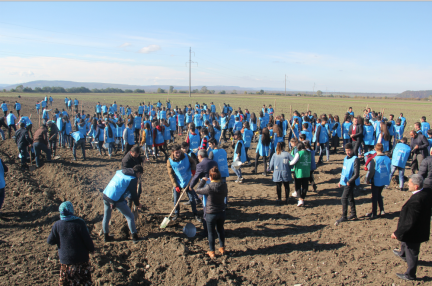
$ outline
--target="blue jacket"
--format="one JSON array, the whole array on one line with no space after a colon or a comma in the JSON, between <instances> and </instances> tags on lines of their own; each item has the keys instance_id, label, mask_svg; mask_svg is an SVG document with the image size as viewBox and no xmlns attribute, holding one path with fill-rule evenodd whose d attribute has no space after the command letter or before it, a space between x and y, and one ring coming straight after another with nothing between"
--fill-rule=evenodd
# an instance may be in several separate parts
<instances>
[{"instance_id":1,"label":"blue jacket","mask_svg":"<svg viewBox=\"0 0 432 286\"><path fill-rule=\"evenodd\" d=\"M270 170L273 171L273 181L276 182L288 182L292 181L291 168L289 164L289 162L293 159L292 155L285 151L283 151L279 156L276 152L272 157L269 166Z\"/></svg>"}]
</instances>

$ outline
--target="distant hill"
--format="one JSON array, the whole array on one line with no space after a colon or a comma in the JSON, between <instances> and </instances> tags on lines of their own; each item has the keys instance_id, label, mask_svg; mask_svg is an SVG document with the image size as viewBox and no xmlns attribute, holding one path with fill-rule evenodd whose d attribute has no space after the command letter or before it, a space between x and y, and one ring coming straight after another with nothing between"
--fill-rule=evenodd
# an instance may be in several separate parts
<instances>
[{"instance_id":1,"label":"distant hill","mask_svg":"<svg viewBox=\"0 0 432 286\"><path fill-rule=\"evenodd\" d=\"M9 90L19 85L23 85L25 87L29 87L33 89L36 87L61 87L65 88L80 87L85 87L91 89L103 89L107 88L132 89L132 90L139 89L143 89L147 92L153 92L160 88L167 90L169 89L170 85L137 85L115 84L106 83L86 82L60 81L48 81L41 80L37 81L33 81L24 83L20 83L11 85L7 85L0 88ZM223 91L221 90L230 91L257 91L261 89L268 91L272 90L279 90L272 88L251 88L235 86L206 86L208 90ZM189 86L175 86L174 84L174 89L181 90L189 90ZM200 86L192 86L191 89L201 89L202 85Z\"/></svg>"},{"instance_id":2,"label":"distant hill","mask_svg":"<svg viewBox=\"0 0 432 286\"><path fill-rule=\"evenodd\" d=\"M414 91L407 90L397 95L396 97L401 98L427 98L430 96L432 96L432 90Z\"/></svg>"}]
</instances>

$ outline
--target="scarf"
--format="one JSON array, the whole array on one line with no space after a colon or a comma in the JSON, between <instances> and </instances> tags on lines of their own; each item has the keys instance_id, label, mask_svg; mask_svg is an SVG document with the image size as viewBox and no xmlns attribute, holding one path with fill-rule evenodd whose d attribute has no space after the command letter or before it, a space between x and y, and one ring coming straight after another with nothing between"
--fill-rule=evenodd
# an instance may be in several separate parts
<instances>
[{"instance_id":1,"label":"scarf","mask_svg":"<svg viewBox=\"0 0 432 286\"><path fill-rule=\"evenodd\" d=\"M74 211L72 203L70 201L66 201L61 204L59 208L60 216L61 220L69 221L78 219L82 219L81 218L74 216Z\"/></svg>"}]
</instances>

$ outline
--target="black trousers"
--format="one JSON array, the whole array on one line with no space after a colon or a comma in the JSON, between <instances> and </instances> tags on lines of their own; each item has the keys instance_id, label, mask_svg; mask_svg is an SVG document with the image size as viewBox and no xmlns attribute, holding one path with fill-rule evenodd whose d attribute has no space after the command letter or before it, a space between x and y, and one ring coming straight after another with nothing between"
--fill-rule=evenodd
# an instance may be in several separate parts
<instances>
[{"instance_id":1,"label":"black trousers","mask_svg":"<svg viewBox=\"0 0 432 286\"><path fill-rule=\"evenodd\" d=\"M168 158L168 156L164 148L162 147L164 146L155 146L154 149L154 153L155 151L154 155L156 159L158 154L158 148L165 156L167 160Z\"/></svg>"},{"instance_id":2,"label":"black trousers","mask_svg":"<svg viewBox=\"0 0 432 286\"><path fill-rule=\"evenodd\" d=\"M135 140L135 144L138 144L140 136L140 129L136 129L134 130Z\"/></svg>"},{"instance_id":3,"label":"black trousers","mask_svg":"<svg viewBox=\"0 0 432 286\"><path fill-rule=\"evenodd\" d=\"M379 205L380 211L384 211L382 195L382 191L384 187L385 186L375 186L372 182L371 192L372 190L372 213L375 217L377 214L377 204Z\"/></svg>"},{"instance_id":4,"label":"black trousers","mask_svg":"<svg viewBox=\"0 0 432 286\"><path fill-rule=\"evenodd\" d=\"M17 112L18 118L20 115L20 110L16 110Z\"/></svg>"},{"instance_id":5,"label":"black trousers","mask_svg":"<svg viewBox=\"0 0 432 286\"><path fill-rule=\"evenodd\" d=\"M56 138L52 140L49 140L49 149L50 147L52 154L51 152L52 156L55 156L57 143L57 138Z\"/></svg>"},{"instance_id":6,"label":"black trousers","mask_svg":"<svg viewBox=\"0 0 432 286\"><path fill-rule=\"evenodd\" d=\"M255 173L257 173L257 169L258 163L260 157L259 153L256 153L255 164ZM263 157L264 167L264 174L267 174L267 166L266 161L267 163L267 157L265 156L261 156Z\"/></svg>"},{"instance_id":7,"label":"black trousers","mask_svg":"<svg viewBox=\"0 0 432 286\"><path fill-rule=\"evenodd\" d=\"M225 245L225 235L224 228L225 216L225 211L217 213L207 214L206 215L206 221L207 225L208 237L210 251L215 251L215 239L214 230L216 229L217 234L219 238L219 243L220 247L224 247Z\"/></svg>"},{"instance_id":8,"label":"black trousers","mask_svg":"<svg viewBox=\"0 0 432 286\"><path fill-rule=\"evenodd\" d=\"M358 158L358 151L361 144L361 141L357 139L356 141L352 141L354 150L354 156L357 156Z\"/></svg>"},{"instance_id":9,"label":"black trousers","mask_svg":"<svg viewBox=\"0 0 432 286\"><path fill-rule=\"evenodd\" d=\"M130 145L126 143L125 146L124 151L124 155L126 155L131 149L134 145Z\"/></svg>"},{"instance_id":10,"label":"black trousers","mask_svg":"<svg viewBox=\"0 0 432 286\"><path fill-rule=\"evenodd\" d=\"M350 186L346 185L348 186L344 186L343 191L341 198L342 206L342 216L346 218L347 216L348 208L348 204L350 205L351 211L351 215L356 215L355 201L354 198L354 190L355 186L354 185Z\"/></svg>"},{"instance_id":11,"label":"black trousers","mask_svg":"<svg viewBox=\"0 0 432 286\"><path fill-rule=\"evenodd\" d=\"M276 188L278 200L281 200L282 186L283 184L285 189L285 193L286 201L288 201L289 197L289 182L276 182Z\"/></svg>"},{"instance_id":12,"label":"black trousers","mask_svg":"<svg viewBox=\"0 0 432 286\"><path fill-rule=\"evenodd\" d=\"M16 133L16 128L15 124L11 124L13 125L8 125L8 137L11 138L11 131L13 128Z\"/></svg>"},{"instance_id":13,"label":"black trousers","mask_svg":"<svg viewBox=\"0 0 432 286\"><path fill-rule=\"evenodd\" d=\"M309 178L310 177L305 177L307 178L296 178L295 181L295 189L297 193L298 196L300 196L300 198L305 199L308 190Z\"/></svg>"},{"instance_id":14,"label":"black trousers","mask_svg":"<svg viewBox=\"0 0 432 286\"><path fill-rule=\"evenodd\" d=\"M420 247L420 243L401 242L401 248L400 255L401 257L405 257L408 265L408 269L405 273L408 277L416 279L416 270L418 262L418 258Z\"/></svg>"},{"instance_id":15,"label":"black trousers","mask_svg":"<svg viewBox=\"0 0 432 286\"><path fill-rule=\"evenodd\" d=\"M222 138L224 141L225 143L227 141L226 136L227 129L223 129L222 132ZM220 141L219 143L221 143Z\"/></svg>"}]
</instances>

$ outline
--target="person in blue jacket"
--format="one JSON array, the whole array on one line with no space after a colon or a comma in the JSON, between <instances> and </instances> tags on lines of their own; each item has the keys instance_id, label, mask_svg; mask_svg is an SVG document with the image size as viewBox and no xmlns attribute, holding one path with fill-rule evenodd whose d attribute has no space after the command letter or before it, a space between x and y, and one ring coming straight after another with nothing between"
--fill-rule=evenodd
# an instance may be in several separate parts
<instances>
[{"instance_id":1,"label":"person in blue jacket","mask_svg":"<svg viewBox=\"0 0 432 286\"><path fill-rule=\"evenodd\" d=\"M323 157L324 152L324 148L326 152L327 162L329 161L329 134L329 130L327 126L327 117L322 115L321 120L321 124L317 126L316 131L316 138L317 146L315 151L318 152L319 149L319 157L318 164L322 163L323 161L322 157Z\"/></svg>"},{"instance_id":2,"label":"person in blue jacket","mask_svg":"<svg viewBox=\"0 0 432 286\"><path fill-rule=\"evenodd\" d=\"M245 163L246 161L246 153L244 143L242 136L241 131L236 131L234 134L234 140L237 140L237 143L235 143L233 160L233 164L237 162ZM237 180L234 182L239 183L243 183L244 179L242 175L241 169L241 165L237 167L234 167L234 165L232 165L232 169L235 173L237 176Z\"/></svg>"},{"instance_id":3,"label":"person in blue jacket","mask_svg":"<svg viewBox=\"0 0 432 286\"><path fill-rule=\"evenodd\" d=\"M252 139L254 135L253 131L251 130L250 129L249 122L247 121L246 120L243 124L243 139L245 147L246 159L249 166L251 165L250 160L247 153L251 145Z\"/></svg>"},{"instance_id":4,"label":"person in blue jacket","mask_svg":"<svg viewBox=\"0 0 432 286\"><path fill-rule=\"evenodd\" d=\"M104 129L104 141L107 145L108 143L108 154L110 159L111 159L113 148L114 148L115 136L116 129L112 121L110 120L108 120Z\"/></svg>"},{"instance_id":5,"label":"person in blue jacket","mask_svg":"<svg viewBox=\"0 0 432 286\"><path fill-rule=\"evenodd\" d=\"M267 157L270 155L271 141L269 129L266 127L262 130L261 134L258 139L258 143L256 149L255 165L255 169L251 172L257 174L257 171L258 161L260 157L263 157L264 168L264 172L263 175L266 176L267 174Z\"/></svg>"},{"instance_id":6,"label":"person in blue jacket","mask_svg":"<svg viewBox=\"0 0 432 286\"><path fill-rule=\"evenodd\" d=\"M276 184L277 200L277 206L282 204L281 198L282 198L281 192L282 194L282 185L284 185L285 191L285 203L288 203L289 197L289 185L293 180L291 173L291 169L289 163L293 158L290 153L285 151L286 146L284 141L279 141L276 146L276 153L272 157L270 161L269 167L270 171L273 171L273 180Z\"/></svg>"},{"instance_id":7,"label":"person in blue jacket","mask_svg":"<svg viewBox=\"0 0 432 286\"><path fill-rule=\"evenodd\" d=\"M72 149L73 155L73 159L71 160L75 161L77 160L76 157L76 152L77 148L81 148L83 156L83 162L85 159L85 137L80 131L76 131L76 132L71 133L72 139L74 140L73 147L73 151Z\"/></svg>"},{"instance_id":8,"label":"person in blue jacket","mask_svg":"<svg viewBox=\"0 0 432 286\"><path fill-rule=\"evenodd\" d=\"M16 100L14 107L17 112L18 117L20 116L21 106L21 104L17 101Z\"/></svg>"},{"instance_id":9,"label":"person in blue jacket","mask_svg":"<svg viewBox=\"0 0 432 286\"><path fill-rule=\"evenodd\" d=\"M354 194L354 187L360 185L360 180L359 176L360 172L360 162L357 156L354 155L354 147L352 143L347 143L345 146L345 151L347 155L344 159L342 171L340 180L337 187L341 188L343 185L343 192L341 197L342 207L342 217L335 222L336 226L342 222L350 220L356 220L357 218L355 205ZM347 216L348 208L348 203L350 204L351 212L349 217Z\"/></svg>"},{"instance_id":10,"label":"person in blue jacket","mask_svg":"<svg viewBox=\"0 0 432 286\"><path fill-rule=\"evenodd\" d=\"M138 182L143 173L143 168L141 165L137 165L132 168L128 168L116 171L114 176L103 191L104 215L103 221L102 223L105 243L113 240L112 236L109 235L109 224L111 217L112 210L117 209L124 215L127 221L129 229L132 235L133 242L137 243L140 239L137 232L134 215L125 200L129 195L137 208L141 209L143 205L139 202L139 198L137 191Z\"/></svg>"},{"instance_id":11,"label":"person in blue jacket","mask_svg":"<svg viewBox=\"0 0 432 286\"><path fill-rule=\"evenodd\" d=\"M407 161L409 157L411 152L411 148L407 144L407 138L403 137L400 141L400 142L396 144L394 149L393 152L391 162L391 171L390 178L392 178L396 170L398 170L399 180L399 188L402 192L403 191L404 181L404 173Z\"/></svg>"},{"instance_id":12,"label":"person in blue jacket","mask_svg":"<svg viewBox=\"0 0 432 286\"><path fill-rule=\"evenodd\" d=\"M391 164L391 160L383 152L383 144L377 142L375 149L377 155L372 159L367 167L369 171L366 178L366 183L371 184L372 196L372 212L365 215L371 219L375 219L377 216L377 204L379 205L380 211L380 217L385 215L382 196L381 194L384 187L390 184Z\"/></svg>"}]
</instances>

